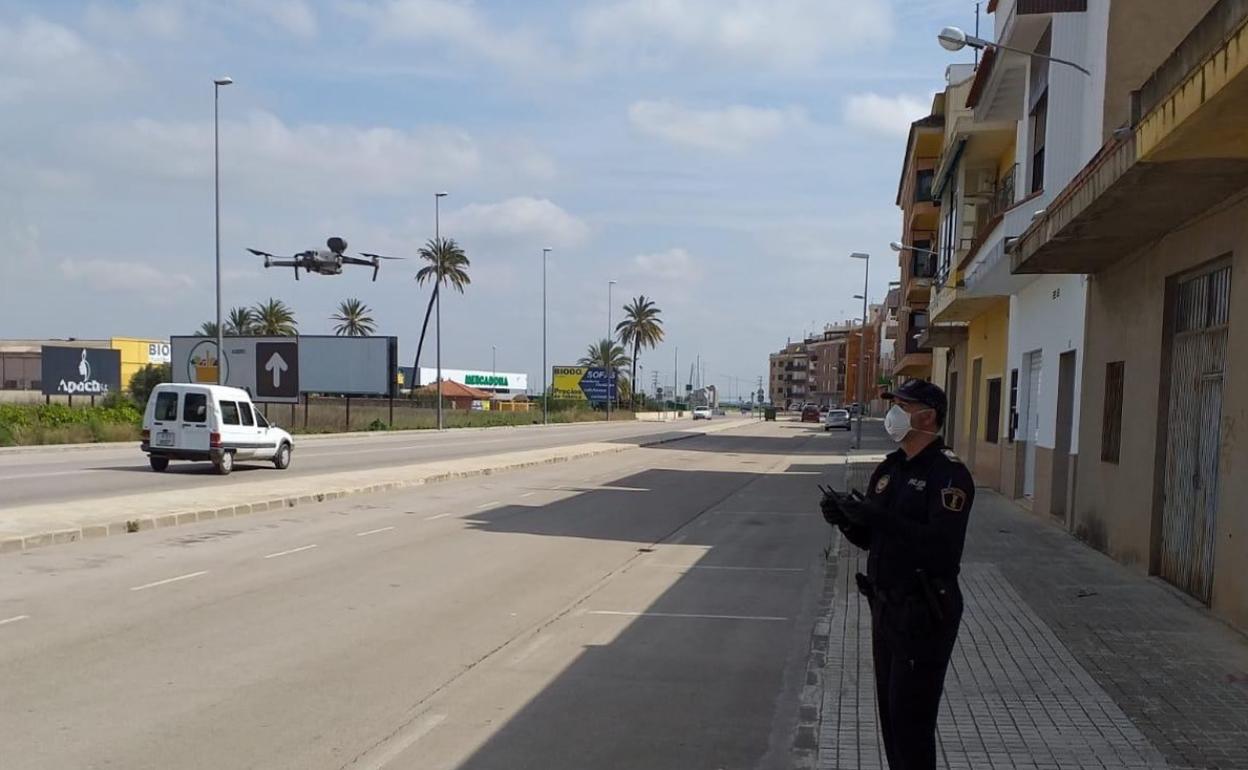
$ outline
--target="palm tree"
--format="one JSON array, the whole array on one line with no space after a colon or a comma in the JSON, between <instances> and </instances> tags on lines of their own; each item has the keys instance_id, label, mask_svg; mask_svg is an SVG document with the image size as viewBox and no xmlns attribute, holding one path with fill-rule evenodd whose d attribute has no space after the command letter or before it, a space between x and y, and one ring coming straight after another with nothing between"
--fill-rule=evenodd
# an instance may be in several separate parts
<instances>
[{"instance_id":1,"label":"palm tree","mask_svg":"<svg viewBox=\"0 0 1248 770\"><path fill-rule=\"evenodd\" d=\"M376 328L375 320L370 316L371 309L359 300L355 298L350 298L340 303L337 313L331 316L331 320L340 322L335 327L335 334L339 336L347 336L356 337L372 335Z\"/></svg>"},{"instance_id":2,"label":"palm tree","mask_svg":"<svg viewBox=\"0 0 1248 770\"><path fill-rule=\"evenodd\" d=\"M652 300L640 295L632 300L631 304L624 305L625 319L618 324L615 331L622 344L632 346L630 383L636 380L636 369L641 348L655 348L664 336L660 311Z\"/></svg>"},{"instance_id":3,"label":"palm tree","mask_svg":"<svg viewBox=\"0 0 1248 770\"><path fill-rule=\"evenodd\" d=\"M271 298L266 302L257 304L253 310L255 317L254 330L255 334L263 336L295 336L297 332L297 324L295 320L293 310L282 301Z\"/></svg>"},{"instance_id":4,"label":"palm tree","mask_svg":"<svg viewBox=\"0 0 1248 770\"><path fill-rule=\"evenodd\" d=\"M256 314L251 308L243 307L234 307L229 312L225 326L225 334L236 336L247 336L253 334L256 321Z\"/></svg>"},{"instance_id":5,"label":"palm tree","mask_svg":"<svg viewBox=\"0 0 1248 770\"><path fill-rule=\"evenodd\" d=\"M199 329L194 334L194 336L203 337L216 338L217 334L217 323L210 321L203 323Z\"/></svg>"},{"instance_id":6,"label":"palm tree","mask_svg":"<svg viewBox=\"0 0 1248 770\"><path fill-rule=\"evenodd\" d=\"M470 284L471 280L466 270L471 262L461 247L452 238L431 239L419 251L419 257L429 263L418 271L416 279L421 286L430 280L435 284L426 311L418 344L413 370L413 382L419 378L419 362L431 314L440 291L441 286L449 284L462 294L466 285ZM413 386L412 392L414 396L416 390Z\"/></svg>"},{"instance_id":7,"label":"palm tree","mask_svg":"<svg viewBox=\"0 0 1248 770\"><path fill-rule=\"evenodd\" d=\"M629 396L631 392L630 380L622 376L621 371L630 366L631 362L624 347L610 339L605 338L587 347L586 354L578 361L581 366L610 369L615 373L616 383L616 401L622 396Z\"/></svg>"}]
</instances>

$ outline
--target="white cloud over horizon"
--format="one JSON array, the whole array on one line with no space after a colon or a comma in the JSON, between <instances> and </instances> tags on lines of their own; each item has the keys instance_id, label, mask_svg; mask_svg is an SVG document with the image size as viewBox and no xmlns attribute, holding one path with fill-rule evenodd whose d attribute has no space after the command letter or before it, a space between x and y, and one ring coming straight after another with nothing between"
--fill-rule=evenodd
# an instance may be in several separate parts
<instances>
[{"instance_id":1,"label":"white cloud over horizon","mask_svg":"<svg viewBox=\"0 0 1248 770\"><path fill-rule=\"evenodd\" d=\"M693 108L667 101L643 101L630 104L628 115L631 125L643 134L676 144L723 152L739 152L758 142L772 138L786 130L804 123L805 119L801 111L794 108L780 109L735 105L719 108Z\"/></svg>"},{"instance_id":2,"label":"white cloud over horizon","mask_svg":"<svg viewBox=\"0 0 1248 770\"><path fill-rule=\"evenodd\" d=\"M886 96L874 93L862 93L852 95L847 99L844 115L847 124L870 134L894 137L907 137L911 122L928 115L930 108L930 98L927 102L920 98L906 95Z\"/></svg>"}]
</instances>

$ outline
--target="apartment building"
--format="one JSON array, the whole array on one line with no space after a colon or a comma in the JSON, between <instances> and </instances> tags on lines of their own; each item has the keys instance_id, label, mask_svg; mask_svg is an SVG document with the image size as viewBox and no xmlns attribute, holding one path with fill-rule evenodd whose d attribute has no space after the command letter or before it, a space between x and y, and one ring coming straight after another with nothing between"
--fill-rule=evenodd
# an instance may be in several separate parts
<instances>
[{"instance_id":1,"label":"apartment building","mask_svg":"<svg viewBox=\"0 0 1248 770\"><path fill-rule=\"evenodd\" d=\"M770 396L770 403L779 407L787 407L794 403L805 403L809 398L809 359L806 342L790 342L780 351L769 356L769 379L768 392Z\"/></svg>"},{"instance_id":2,"label":"apartment building","mask_svg":"<svg viewBox=\"0 0 1248 770\"><path fill-rule=\"evenodd\" d=\"M896 326L893 333L893 364L887 373L894 387L909 379L932 379L932 348L920 343L920 338L928 325L928 307L937 267L935 248L939 219L939 200L933 197L933 181L943 142L944 116L946 93L935 94L931 114L912 123L908 135L896 202L902 213L901 247L898 251L900 284L896 297Z\"/></svg>"}]
</instances>

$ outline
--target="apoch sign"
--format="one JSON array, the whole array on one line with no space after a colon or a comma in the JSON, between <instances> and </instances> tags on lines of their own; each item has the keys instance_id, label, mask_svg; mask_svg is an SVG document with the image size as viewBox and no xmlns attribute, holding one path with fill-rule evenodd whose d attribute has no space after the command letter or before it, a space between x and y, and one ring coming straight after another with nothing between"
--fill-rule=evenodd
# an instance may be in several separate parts
<instances>
[{"instance_id":1,"label":"apoch sign","mask_svg":"<svg viewBox=\"0 0 1248 770\"><path fill-rule=\"evenodd\" d=\"M104 395L115 390L120 390L121 364L120 351L114 349L55 346L43 346L41 350L42 384L41 392L46 395L85 395L89 396Z\"/></svg>"}]
</instances>

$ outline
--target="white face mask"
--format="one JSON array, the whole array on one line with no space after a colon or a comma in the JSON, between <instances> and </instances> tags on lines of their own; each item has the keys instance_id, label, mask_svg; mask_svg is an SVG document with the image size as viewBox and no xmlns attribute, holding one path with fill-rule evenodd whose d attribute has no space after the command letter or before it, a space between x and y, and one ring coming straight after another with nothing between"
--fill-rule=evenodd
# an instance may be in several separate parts
<instances>
[{"instance_id":1,"label":"white face mask","mask_svg":"<svg viewBox=\"0 0 1248 770\"><path fill-rule=\"evenodd\" d=\"M913 428L911 420L911 414L905 411L900 405L894 404L885 415L884 426L887 433L895 442L900 443L913 431L918 429ZM927 433L929 431L918 431Z\"/></svg>"}]
</instances>

